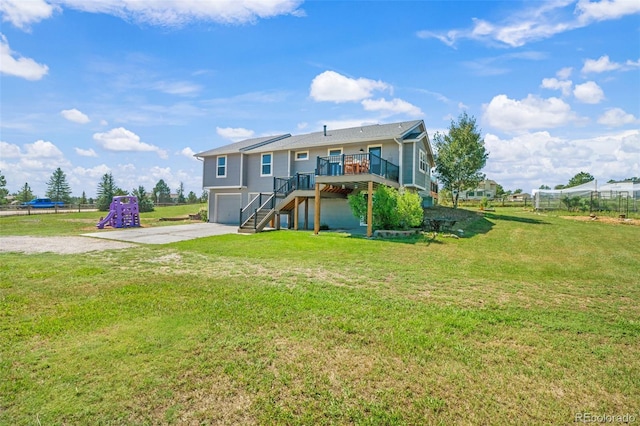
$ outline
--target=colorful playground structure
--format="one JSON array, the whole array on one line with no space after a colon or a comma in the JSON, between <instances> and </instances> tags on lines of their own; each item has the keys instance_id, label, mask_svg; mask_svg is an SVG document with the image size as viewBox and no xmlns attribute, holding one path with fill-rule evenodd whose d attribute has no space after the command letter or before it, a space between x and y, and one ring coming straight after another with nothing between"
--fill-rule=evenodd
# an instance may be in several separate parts
<instances>
[{"instance_id":1,"label":"colorful playground structure","mask_svg":"<svg viewBox=\"0 0 640 426\"><path fill-rule=\"evenodd\" d=\"M96 226L98 229L102 229L106 226L110 226L114 228L135 227L140 227L139 207L137 197L133 196L114 196L110 205L110 210L108 214L105 218L100 220Z\"/></svg>"}]
</instances>

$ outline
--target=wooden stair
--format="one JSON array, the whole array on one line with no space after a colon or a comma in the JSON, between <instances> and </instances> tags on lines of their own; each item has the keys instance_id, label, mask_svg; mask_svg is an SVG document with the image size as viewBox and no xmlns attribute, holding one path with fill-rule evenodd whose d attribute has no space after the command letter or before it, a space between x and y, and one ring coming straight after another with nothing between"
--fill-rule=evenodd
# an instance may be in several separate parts
<instances>
[{"instance_id":1,"label":"wooden stair","mask_svg":"<svg viewBox=\"0 0 640 426\"><path fill-rule=\"evenodd\" d=\"M275 209L262 209L250 216L248 220L238 228L238 233L254 233L261 232L272 219L275 215L276 211ZM257 221L255 216L257 215Z\"/></svg>"}]
</instances>

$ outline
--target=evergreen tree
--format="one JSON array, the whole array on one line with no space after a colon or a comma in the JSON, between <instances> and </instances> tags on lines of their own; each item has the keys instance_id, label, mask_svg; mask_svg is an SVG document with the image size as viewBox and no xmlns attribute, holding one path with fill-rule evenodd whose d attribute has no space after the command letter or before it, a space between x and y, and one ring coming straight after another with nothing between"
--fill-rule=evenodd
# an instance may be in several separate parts
<instances>
[{"instance_id":1,"label":"evergreen tree","mask_svg":"<svg viewBox=\"0 0 640 426\"><path fill-rule=\"evenodd\" d=\"M17 199L21 202L27 202L31 200L35 197L28 183L25 183L23 187L21 189L16 195Z\"/></svg>"},{"instance_id":2,"label":"evergreen tree","mask_svg":"<svg viewBox=\"0 0 640 426\"><path fill-rule=\"evenodd\" d=\"M45 194L49 198L53 201L61 201L68 204L71 200L71 192L70 187L66 179L66 174L60 169L62 168L57 168L52 175L47 183L47 190Z\"/></svg>"},{"instance_id":3,"label":"evergreen tree","mask_svg":"<svg viewBox=\"0 0 640 426\"><path fill-rule=\"evenodd\" d=\"M140 186L132 191L132 195L136 196L138 200L139 212L149 212L154 211L154 205L153 201L148 196L146 191L144 187L140 185Z\"/></svg>"},{"instance_id":4,"label":"evergreen tree","mask_svg":"<svg viewBox=\"0 0 640 426\"><path fill-rule=\"evenodd\" d=\"M194 192L192 191L190 191L187 197L187 203L191 204L195 204L198 203L198 198Z\"/></svg>"},{"instance_id":5,"label":"evergreen tree","mask_svg":"<svg viewBox=\"0 0 640 426\"><path fill-rule=\"evenodd\" d=\"M203 191L200 198L200 203L207 203L208 199L208 190L203 190Z\"/></svg>"},{"instance_id":6,"label":"evergreen tree","mask_svg":"<svg viewBox=\"0 0 640 426\"><path fill-rule=\"evenodd\" d=\"M118 188L111 173L107 173L103 175L101 182L98 184L97 193L98 197L96 201L97 207L99 211L107 211L112 201L114 196L122 192L121 188Z\"/></svg>"},{"instance_id":7,"label":"evergreen tree","mask_svg":"<svg viewBox=\"0 0 640 426\"><path fill-rule=\"evenodd\" d=\"M79 200L79 204L87 204L88 202L85 192L83 190L81 198Z\"/></svg>"},{"instance_id":8,"label":"evergreen tree","mask_svg":"<svg viewBox=\"0 0 640 426\"><path fill-rule=\"evenodd\" d=\"M160 179L156 185L153 190L153 194L155 202L159 204L162 203L171 203L171 192L169 187L162 178Z\"/></svg>"},{"instance_id":9,"label":"evergreen tree","mask_svg":"<svg viewBox=\"0 0 640 426\"><path fill-rule=\"evenodd\" d=\"M177 190L177 203L182 204L186 203L186 199L184 194L185 190L184 191L184 186L183 182L180 182L180 185L178 189Z\"/></svg>"}]
</instances>

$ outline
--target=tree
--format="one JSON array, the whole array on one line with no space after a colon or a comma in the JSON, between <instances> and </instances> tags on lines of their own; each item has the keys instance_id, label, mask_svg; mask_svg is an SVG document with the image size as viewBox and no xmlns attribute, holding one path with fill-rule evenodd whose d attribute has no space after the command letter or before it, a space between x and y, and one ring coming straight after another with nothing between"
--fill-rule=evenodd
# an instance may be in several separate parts
<instances>
[{"instance_id":1,"label":"tree","mask_svg":"<svg viewBox=\"0 0 640 426\"><path fill-rule=\"evenodd\" d=\"M453 207L457 209L459 193L463 191L475 188L485 177L480 171L485 165L488 157L488 153L485 148L483 139L476 125L475 117L469 117L465 112L459 116L457 124L452 119L448 134L436 133L434 137L436 152L435 161L438 178L444 188L451 191Z\"/></svg>"},{"instance_id":2,"label":"tree","mask_svg":"<svg viewBox=\"0 0 640 426\"><path fill-rule=\"evenodd\" d=\"M594 180L595 178L591 174L584 172L581 171L569 180L568 184L564 187L567 188L574 187Z\"/></svg>"},{"instance_id":3,"label":"tree","mask_svg":"<svg viewBox=\"0 0 640 426\"><path fill-rule=\"evenodd\" d=\"M517 188L519 189L514 190L513 194L520 194L524 191L521 188Z\"/></svg>"},{"instance_id":4,"label":"tree","mask_svg":"<svg viewBox=\"0 0 640 426\"><path fill-rule=\"evenodd\" d=\"M208 199L208 190L203 190L203 191L200 198L200 202L203 203L207 203Z\"/></svg>"},{"instance_id":5,"label":"tree","mask_svg":"<svg viewBox=\"0 0 640 426\"><path fill-rule=\"evenodd\" d=\"M101 182L98 184L97 195L98 197L96 201L97 207L99 211L106 211L108 210L114 196L122 193L122 189L118 188L111 173L107 173L103 175Z\"/></svg>"},{"instance_id":6,"label":"tree","mask_svg":"<svg viewBox=\"0 0 640 426\"><path fill-rule=\"evenodd\" d=\"M539 189L544 190L548 190L552 189L548 186L543 184L543 185L540 186Z\"/></svg>"},{"instance_id":7,"label":"tree","mask_svg":"<svg viewBox=\"0 0 640 426\"><path fill-rule=\"evenodd\" d=\"M6 181L5 177L0 170L0 205L6 204L8 202L6 198L8 194L8 190L6 188Z\"/></svg>"},{"instance_id":8,"label":"tree","mask_svg":"<svg viewBox=\"0 0 640 426\"><path fill-rule=\"evenodd\" d=\"M138 188L132 191L132 195L137 196L138 202L139 212L149 212L154 211L154 204L152 200L148 196L146 191L144 187L140 185Z\"/></svg>"},{"instance_id":9,"label":"tree","mask_svg":"<svg viewBox=\"0 0 640 426\"><path fill-rule=\"evenodd\" d=\"M162 203L171 203L171 192L169 187L162 178L157 183L153 190L153 195L155 202L159 204Z\"/></svg>"},{"instance_id":10,"label":"tree","mask_svg":"<svg viewBox=\"0 0 640 426\"><path fill-rule=\"evenodd\" d=\"M21 189L16 195L16 197L19 201L23 202L27 202L33 199L34 195L28 183L25 183L23 187Z\"/></svg>"},{"instance_id":11,"label":"tree","mask_svg":"<svg viewBox=\"0 0 640 426\"><path fill-rule=\"evenodd\" d=\"M565 185L561 184L559 184L554 186L554 190L561 190L565 188Z\"/></svg>"},{"instance_id":12,"label":"tree","mask_svg":"<svg viewBox=\"0 0 640 426\"><path fill-rule=\"evenodd\" d=\"M178 189L177 190L177 203L182 204L186 203L186 199L184 194L185 190L184 191L184 186L183 182L180 182L180 185Z\"/></svg>"},{"instance_id":13,"label":"tree","mask_svg":"<svg viewBox=\"0 0 640 426\"><path fill-rule=\"evenodd\" d=\"M192 191L190 191L187 197L187 203L191 204L195 204L198 203L198 198L194 192Z\"/></svg>"},{"instance_id":14,"label":"tree","mask_svg":"<svg viewBox=\"0 0 640 426\"><path fill-rule=\"evenodd\" d=\"M88 202L85 191L83 191L81 196L79 200L79 204L87 204Z\"/></svg>"},{"instance_id":15,"label":"tree","mask_svg":"<svg viewBox=\"0 0 640 426\"><path fill-rule=\"evenodd\" d=\"M47 184L47 190L45 194L53 201L61 201L68 204L71 200L71 190L69 185L66 179L65 173L59 167L54 171Z\"/></svg>"}]
</instances>

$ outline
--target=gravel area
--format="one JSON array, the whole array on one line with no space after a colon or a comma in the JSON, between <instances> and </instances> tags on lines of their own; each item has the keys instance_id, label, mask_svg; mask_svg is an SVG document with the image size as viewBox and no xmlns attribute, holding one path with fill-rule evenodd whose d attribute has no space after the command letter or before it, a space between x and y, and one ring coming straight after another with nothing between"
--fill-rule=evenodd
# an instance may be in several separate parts
<instances>
[{"instance_id":1,"label":"gravel area","mask_svg":"<svg viewBox=\"0 0 640 426\"><path fill-rule=\"evenodd\" d=\"M19 252L28 254L50 252L61 254L73 254L116 249L124 249L138 246L130 243L84 237L44 237L22 236L8 236L6 237L0 237L0 252Z\"/></svg>"}]
</instances>

